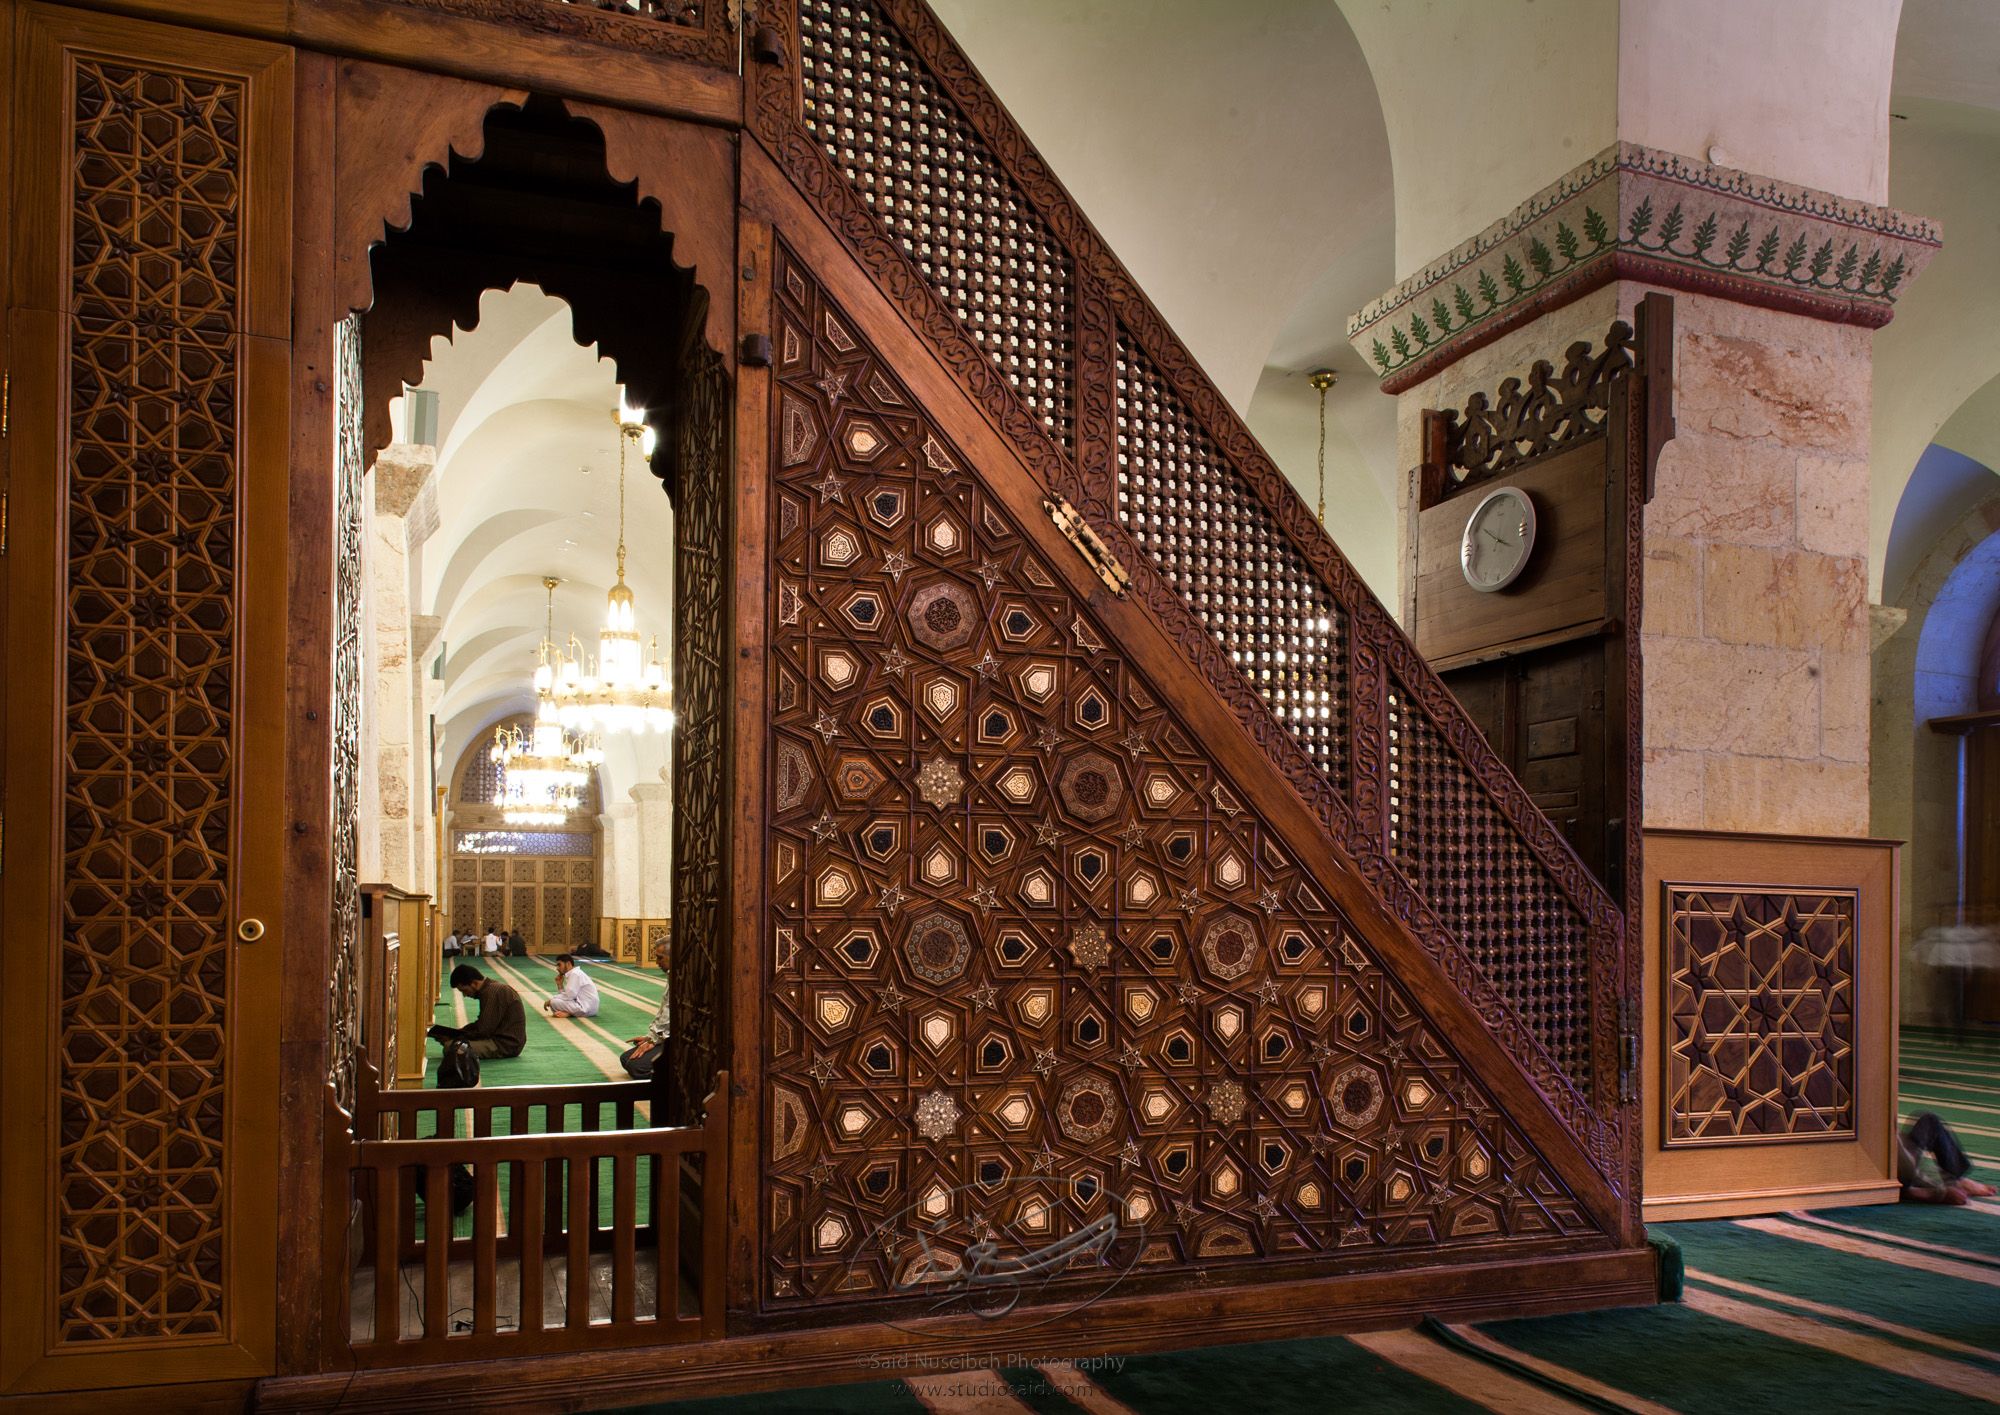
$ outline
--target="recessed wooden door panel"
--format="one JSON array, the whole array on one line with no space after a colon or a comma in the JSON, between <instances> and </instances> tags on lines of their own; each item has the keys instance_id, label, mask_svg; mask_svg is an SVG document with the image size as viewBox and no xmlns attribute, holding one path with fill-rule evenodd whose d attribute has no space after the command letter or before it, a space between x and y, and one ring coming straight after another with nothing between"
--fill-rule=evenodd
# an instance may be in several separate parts
<instances>
[{"instance_id":1,"label":"recessed wooden door panel","mask_svg":"<svg viewBox=\"0 0 2000 1415\"><path fill-rule=\"evenodd\" d=\"M273 1369L281 799L268 785L281 773L288 357L290 52L278 47L33 4L16 12L12 161L15 240L10 282L13 522L7 572L7 789L4 962L9 1019L0 1054L5 1176L0 1235L0 1392L254 1375Z\"/></svg>"}]
</instances>

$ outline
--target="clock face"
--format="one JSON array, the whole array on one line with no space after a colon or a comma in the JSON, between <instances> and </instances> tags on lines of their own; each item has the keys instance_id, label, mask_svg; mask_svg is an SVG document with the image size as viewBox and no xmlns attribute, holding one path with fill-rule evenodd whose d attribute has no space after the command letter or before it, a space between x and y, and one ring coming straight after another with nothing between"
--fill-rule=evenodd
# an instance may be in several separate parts
<instances>
[{"instance_id":1,"label":"clock face","mask_svg":"<svg viewBox=\"0 0 2000 1415\"><path fill-rule=\"evenodd\" d=\"M1528 495L1515 487L1503 487L1490 493L1478 503L1467 521L1461 544L1461 568L1468 586L1482 592L1495 592L1508 586L1525 570L1535 542L1536 522L1533 504Z\"/></svg>"}]
</instances>

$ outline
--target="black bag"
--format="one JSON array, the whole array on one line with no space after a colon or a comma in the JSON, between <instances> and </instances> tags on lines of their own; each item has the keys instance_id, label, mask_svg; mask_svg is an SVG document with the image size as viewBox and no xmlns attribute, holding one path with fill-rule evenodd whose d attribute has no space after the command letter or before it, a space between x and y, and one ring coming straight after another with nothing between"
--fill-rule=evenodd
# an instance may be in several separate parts
<instances>
[{"instance_id":1,"label":"black bag","mask_svg":"<svg viewBox=\"0 0 2000 1415\"><path fill-rule=\"evenodd\" d=\"M436 1085L440 1088L460 1088L473 1087L479 1085L480 1065L470 1043L460 1038L442 1042L442 1057L438 1067Z\"/></svg>"}]
</instances>

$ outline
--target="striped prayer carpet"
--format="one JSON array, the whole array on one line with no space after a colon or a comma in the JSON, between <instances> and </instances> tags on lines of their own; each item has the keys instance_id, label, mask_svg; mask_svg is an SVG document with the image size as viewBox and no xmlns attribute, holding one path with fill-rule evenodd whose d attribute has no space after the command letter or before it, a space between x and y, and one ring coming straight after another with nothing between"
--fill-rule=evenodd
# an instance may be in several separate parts
<instances>
[{"instance_id":1,"label":"striped prayer carpet","mask_svg":"<svg viewBox=\"0 0 2000 1415\"><path fill-rule=\"evenodd\" d=\"M907 1379L630 1408L624 1415L815 1415L819 1412L934 1412L939 1415L1209 1415L1219 1412L1493 1412L1497 1415L1614 1410L1646 1415L1735 1415L1739 1412L1994 1411L2000 1407L2000 1201L1955 1208L1897 1205L1654 1226L1680 1245L1688 1274L1684 1300L1672 1305L1483 1324L1211 1348L1035 1367L950 1372ZM1909 1028L1902 1036L1901 1111L1907 1116L1934 1109L1956 1129L1988 1183L2000 1172L2000 1036L1957 1042L1939 1032Z\"/></svg>"}]
</instances>

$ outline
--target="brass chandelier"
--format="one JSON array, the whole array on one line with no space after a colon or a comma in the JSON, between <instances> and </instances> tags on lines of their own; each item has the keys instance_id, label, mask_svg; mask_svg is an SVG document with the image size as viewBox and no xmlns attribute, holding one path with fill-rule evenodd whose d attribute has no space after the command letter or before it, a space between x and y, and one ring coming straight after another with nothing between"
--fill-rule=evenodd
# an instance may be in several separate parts
<instances>
[{"instance_id":1,"label":"brass chandelier","mask_svg":"<svg viewBox=\"0 0 2000 1415\"><path fill-rule=\"evenodd\" d=\"M537 670L535 681L538 695L548 694L561 727L578 733L635 733L671 731L675 721L673 694L655 635L648 650L642 647L633 592L625 583L625 481L628 448L638 445L642 456L651 456L656 436L646 424L644 410L626 407L622 399L614 417L619 429L619 530L616 557L616 580L607 597L607 610L594 661L586 658L576 637Z\"/></svg>"},{"instance_id":2,"label":"brass chandelier","mask_svg":"<svg viewBox=\"0 0 2000 1415\"><path fill-rule=\"evenodd\" d=\"M537 712L531 731L524 733L518 726L498 729L490 754L500 769L499 803L508 825L562 825L580 808L591 768L603 762L603 750L594 740L578 736L563 726L556 700L549 686L550 664L559 652L553 642L553 592L559 580L547 575L542 579L548 597L544 633L539 648L540 664L536 672Z\"/></svg>"}]
</instances>

